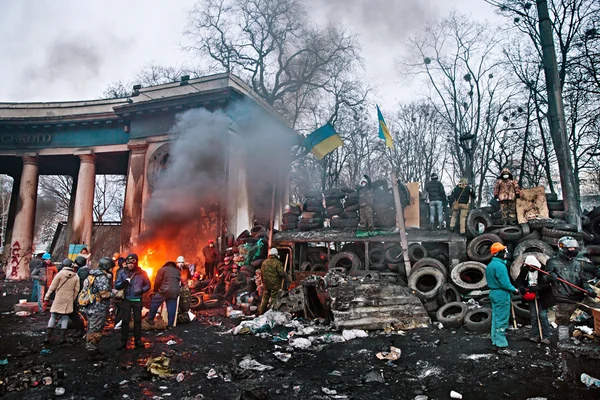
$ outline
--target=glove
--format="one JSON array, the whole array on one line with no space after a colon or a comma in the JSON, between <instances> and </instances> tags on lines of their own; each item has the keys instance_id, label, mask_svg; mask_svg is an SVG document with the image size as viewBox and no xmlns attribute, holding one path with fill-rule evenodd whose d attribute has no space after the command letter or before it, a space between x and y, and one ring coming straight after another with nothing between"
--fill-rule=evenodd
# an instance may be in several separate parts
<instances>
[{"instance_id":1,"label":"glove","mask_svg":"<svg viewBox=\"0 0 600 400\"><path fill-rule=\"evenodd\" d=\"M527 289L528 291L533 293L537 292L541 291L540 290L539 286L528 286Z\"/></svg>"},{"instance_id":2,"label":"glove","mask_svg":"<svg viewBox=\"0 0 600 400\"><path fill-rule=\"evenodd\" d=\"M552 282L556 282L558 279L558 277L556 273L550 273L552 274L548 275L548 280Z\"/></svg>"},{"instance_id":3,"label":"glove","mask_svg":"<svg viewBox=\"0 0 600 400\"><path fill-rule=\"evenodd\" d=\"M587 291L587 295L591 298L596 298L597 296L596 292L592 289L590 289Z\"/></svg>"},{"instance_id":4,"label":"glove","mask_svg":"<svg viewBox=\"0 0 600 400\"><path fill-rule=\"evenodd\" d=\"M526 294L527 293L527 289L524 287L519 287L518 290L518 292L522 295Z\"/></svg>"}]
</instances>

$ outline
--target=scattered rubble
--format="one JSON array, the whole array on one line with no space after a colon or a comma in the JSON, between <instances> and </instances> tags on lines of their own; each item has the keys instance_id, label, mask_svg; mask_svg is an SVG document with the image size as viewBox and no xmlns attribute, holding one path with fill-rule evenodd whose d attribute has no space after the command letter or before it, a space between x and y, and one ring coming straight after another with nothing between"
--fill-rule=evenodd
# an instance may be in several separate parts
<instances>
[{"instance_id":1,"label":"scattered rubble","mask_svg":"<svg viewBox=\"0 0 600 400\"><path fill-rule=\"evenodd\" d=\"M243 359L238 365L239 368L249 370L264 371L271 370L274 368L271 366L265 365L260 363L253 359L251 355L246 355Z\"/></svg>"},{"instance_id":2,"label":"scattered rubble","mask_svg":"<svg viewBox=\"0 0 600 400\"><path fill-rule=\"evenodd\" d=\"M381 360L384 360L395 361L399 359L401 355L401 349L392 346L389 352L381 352L377 353L376 357Z\"/></svg>"},{"instance_id":3,"label":"scattered rubble","mask_svg":"<svg viewBox=\"0 0 600 400\"><path fill-rule=\"evenodd\" d=\"M169 367L170 361L169 357L163 356L153 358L149 358L146 363L146 367L147 371L154 375L158 376L160 378L167 378L173 376L174 374L173 370Z\"/></svg>"}]
</instances>

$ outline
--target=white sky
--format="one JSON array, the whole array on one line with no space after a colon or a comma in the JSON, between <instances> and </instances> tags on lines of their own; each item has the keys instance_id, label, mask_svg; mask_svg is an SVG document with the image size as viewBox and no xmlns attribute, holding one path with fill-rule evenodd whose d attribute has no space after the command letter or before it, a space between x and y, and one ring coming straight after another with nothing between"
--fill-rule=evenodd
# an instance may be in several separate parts
<instances>
[{"instance_id":1,"label":"white sky","mask_svg":"<svg viewBox=\"0 0 600 400\"><path fill-rule=\"evenodd\" d=\"M185 42L182 33L187 20L187 13L196 0L87 0L83 1L69 0L1 0L0 8L0 102L80 100L98 98L108 83L119 80L128 81L145 64L152 62L160 64L180 64L190 60L190 55L180 49ZM398 100L408 100L417 95L418 88L409 86L399 75L393 60L402 55L406 37L424 26L428 19L443 16L453 9L472 14L476 19L503 22L483 0L305 0L316 21L340 21L359 34L366 65L367 78L376 88L377 102L392 105Z\"/></svg>"}]
</instances>

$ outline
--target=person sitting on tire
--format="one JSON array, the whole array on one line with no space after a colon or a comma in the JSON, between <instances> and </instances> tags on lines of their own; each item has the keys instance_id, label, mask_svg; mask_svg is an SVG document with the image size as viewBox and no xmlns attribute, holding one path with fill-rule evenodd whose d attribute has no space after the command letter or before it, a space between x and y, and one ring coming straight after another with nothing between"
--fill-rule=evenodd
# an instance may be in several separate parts
<instances>
[{"instance_id":1,"label":"person sitting on tire","mask_svg":"<svg viewBox=\"0 0 600 400\"><path fill-rule=\"evenodd\" d=\"M543 269L542 265L534 255L528 255L525 259L521 272L516 282L519 286L519 292L523 295L523 299L529 303L530 318L532 329L530 341L537 343L540 342L546 345L550 344L551 333L548 318L548 309L557 303L552 293L551 287L546 275L545 275L534 268ZM542 331L540 337L539 326L541 324Z\"/></svg>"},{"instance_id":2,"label":"person sitting on tire","mask_svg":"<svg viewBox=\"0 0 600 400\"><path fill-rule=\"evenodd\" d=\"M517 225L516 210L516 199L520 197L520 188L516 180L513 179L513 175L508 168L504 168L496 182L494 188L494 198L498 199L500 203L500 210L502 214L503 225Z\"/></svg>"},{"instance_id":3,"label":"person sitting on tire","mask_svg":"<svg viewBox=\"0 0 600 400\"><path fill-rule=\"evenodd\" d=\"M262 277L262 281L264 288L264 292L258 311L258 315L262 315L266 310L268 305L272 305L273 302L282 288L282 284L286 276L283 265L279 259L278 250L275 248L270 248L268 259L263 262L261 267Z\"/></svg>"},{"instance_id":4,"label":"person sitting on tire","mask_svg":"<svg viewBox=\"0 0 600 400\"><path fill-rule=\"evenodd\" d=\"M362 229L371 229L374 227L373 204L373 189L370 178L366 175L363 175L363 177L359 183L359 215L360 219L359 226Z\"/></svg>"},{"instance_id":5,"label":"person sitting on tire","mask_svg":"<svg viewBox=\"0 0 600 400\"><path fill-rule=\"evenodd\" d=\"M551 283L552 292L556 298L557 305L556 310L556 321L558 325L558 330L559 342L568 342L569 338L569 324L571 315L578 307L578 303L582 301L586 295L592 298L596 298L596 293L583 277L583 272L581 261L576 257L579 253L579 243L573 238L569 236L564 236L559 241L558 245L559 251L557 255L549 260L546 265L546 269L549 274L549 279ZM585 290L585 293L557 279L559 278Z\"/></svg>"},{"instance_id":6,"label":"person sitting on tire","mask_svg":"<svg viewBox=\"0 0 600 400\"><path fill-rule=\"evenodd\" d=\"M491 301L492 317L491 339L494 350L500 354L514 356L514 352L508 349L508 342L506 338L506 330L508 327L511 305L511 294L519 294L519 291L511 284L508 272L506 256L507 256L506 247L501 243L497 242L492 244L490 251L493 257L491 261L486 268L486 278L490 292L489 297Z\"/></svg>"},{"instance_id":7,"label":"person sitting on tire","mask_svg":"<svg viewBox=\"0 0 600 400\"><path fill-rule=\"evenodd\" d=\"M469 209L469 204L471 200L475 201L475 194L472 188L468 184L466 178L461 178L458 184L454 189L448 199L449 203L452 204L452 215L449 229L454 232L458 218L460 218L460 233L464 235L466 232L466 220Z\"/></svg>"},{"instance_id":8,"label":"person sitting on tire","mask_svg":"<svg viewBox=\"0 0 600 400\"><path fill-rule=\"evenodd\" d=\"M443 223L444 219L443 212L443 204L446 200L446 193L443 184L439 181L436 173L432 173L430 178L432 179L425 185L425 190L428 194L429 199L430 217L430 224L429 229L436 229L435 220L436 212L437 214L438 228L443 228Z\"/></svg>"}]
</instances>

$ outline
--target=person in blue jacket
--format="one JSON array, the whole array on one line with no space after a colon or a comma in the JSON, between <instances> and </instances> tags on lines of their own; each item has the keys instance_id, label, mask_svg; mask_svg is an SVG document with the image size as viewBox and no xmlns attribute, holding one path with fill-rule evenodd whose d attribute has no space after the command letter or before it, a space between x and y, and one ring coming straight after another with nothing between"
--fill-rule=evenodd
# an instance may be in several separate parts
<instances>
[{"instance_id":1,"label":"person in blue jacket","mask_svg":"<svg viewBox=\"0 0 600 400\"><path fill-rule=\"evenodd\" d=\"M491 340L495 350L500 354L514 356L514 352L508 349L508 342L506 338L506 331L509 322L511 302L511 294L519 294L519 291L511 284L507 267L506 254L506 247L501 243L497 242L491 245L490 251L493 257L486 269L486 278L490 293L489 297L491 301L492 315Z\"/></svg>"},{"instance_id":2,"label":"person in blue jacket","mask_svg":"<svg viewBox=\"0 0 600 400\"><path fill-rule=\"evenodd\" d=\"M126 267L119 271L115 287L118 290L124 289L124 297L121 306L122 325L121 328L121 344L119 349L126 350L129 332L129 324L131 317L133 311L135 347L140 348L144 348L141 338L142 315L142 298L143 294L149 291L151 286L147 273L139 267L137 254L129 254L125 260Z\"/></svg>"}]
</instances>

